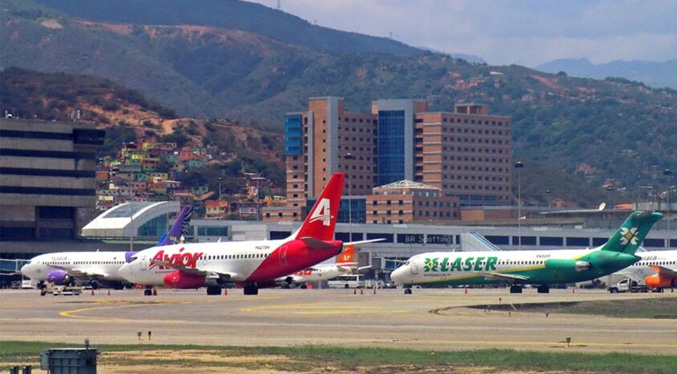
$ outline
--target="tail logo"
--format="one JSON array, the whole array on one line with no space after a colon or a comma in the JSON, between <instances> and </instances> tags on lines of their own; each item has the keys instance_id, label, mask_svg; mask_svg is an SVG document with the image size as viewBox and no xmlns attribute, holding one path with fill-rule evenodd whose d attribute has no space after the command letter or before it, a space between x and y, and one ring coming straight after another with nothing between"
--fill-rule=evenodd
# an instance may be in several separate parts
<instances>
[{"instance_id":1,"label":"tail logo","mask_svg":"<svg viewBox=\"0 0 677 374\"><path fill-rule=\"evenodd\" d=\"M310 218L309 222L312 223L321 220L324 226L330 226L331 217L330 206L330 200L326 198L322 198L318 203L316 208L313 212Z\"/></svg>"},{"instance_id":2,"label":"tail logo","mask_svg":"<svg viewBox=\"0 0 677 374\"><path fill-rule=\"evenodd\" d=\"M630 243L633 245L637 245L637 239L636 237L637 229L638 228L634 227L630 229L624 227L622 228L621 229L621 244L624 245Z\"/></svg>"}]
</instances>

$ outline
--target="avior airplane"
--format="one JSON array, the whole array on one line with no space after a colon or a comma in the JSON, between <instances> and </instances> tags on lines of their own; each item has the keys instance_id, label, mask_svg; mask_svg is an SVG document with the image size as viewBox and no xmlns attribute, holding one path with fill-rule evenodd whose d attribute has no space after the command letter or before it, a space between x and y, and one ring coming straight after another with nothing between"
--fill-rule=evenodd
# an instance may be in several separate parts
<instances>
[{"instance_id":1,"label":"avior airplane","mask_svg":"<svg viewBox=\"0 0 677 374\"><path fill-rule=\"evenodd\" d=\"M339 254L344 247L341 241L333 240L336 221L345 175L341 173L334 173L300 228L288 238L281 240L273 240L184 244L143 250L133 256L133 260L121 267L120 271L127 280L133 283L148 285L164 285L171 288L196 288L206 286L208 295L220 294L221 288L225 285L234 283L244 285L244 295L257 295L259 288L274 285L276 279L317 264Z\"/></svg>"},{"instance_id":2,"label":"avior airplane","mask_svg":"<svg viewBox=\"0 0 677 374\"><path fill-rule=\"evenodd\" d=\"M677 251L673 250L660 251L638 252L635 254L641 258L638 261L626 268L615 273L626 277L640 284L643 280L647 287L656 290L661 290L665 288L673 288L677 287Z\"/></svg>"},{"instance_id":3,"label":"avior airplane","mask_svg":"<svg viewBox=\"0 0 677 374\"><path fill-rule=\"evenodd\" d=\"M121 288L127 281L119 272L119 268L138 252L130 251L91 251L89 252L58 252L45 254L34 257L30 262L21 268L21 273L29 278L34 282L38 282L38 287L43 288L45 282L52 282L57 285L74 285L78 281L88 281L91 286L96 289L100 285L117 288ZM157 246L171 245L181 237L190 220L191 207L184 207L167 234L162 237Z\"/></svg>"},{"instance_id":4,"label":"avior airplane","mask_svg":"<svg viewBox=\"0 0 677 374\"><path fill-rule=\"evenodd\" d=\"M302 285L309 282L328 280L344 274L349 274L370 268L372 266L358 267L358 263L355 257L355 244L344 244L345 248L341 254L336 257L335 263L331 264L319 264L296 272L284 277L278 278L278 281L284 283L291 285Z\"/></svg>"},{"instance_id":5,"label":"avior airplane","mask_svg":"<svg viewBox=\"0 0 677 374\"><path fill-rule=\"evenodd\" d=\"M412 257L391 274L391 278L397 283L406 287L413 285L474 285L504 283L511 285L510 293L521 293L523 284L537 284L539 293L549 293L549 284L570 283L591 280L614 272L632 265L640 259L635 252L655 222L663 216L660 212L632 212L614 235L603 245L594 249L572 250L477 252L436 252L419 254ZM407 288L404 293L411 293L411 289Z\"/></svg>"}]
</instances>

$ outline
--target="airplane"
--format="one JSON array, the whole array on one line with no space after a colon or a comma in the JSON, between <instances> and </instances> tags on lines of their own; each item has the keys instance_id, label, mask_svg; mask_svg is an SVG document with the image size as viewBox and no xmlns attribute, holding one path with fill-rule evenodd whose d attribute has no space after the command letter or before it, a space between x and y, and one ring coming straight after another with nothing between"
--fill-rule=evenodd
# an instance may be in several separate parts
<instances>
[{"instance_id":1,"label":"airplane","mask_svg":"<svg viewBox=\"0 0 677 374\"><path fill-rule=\"evenodd\" d=\"M649 289L661 291L666 288L677 288L677 250L664 250L662 251L638 252L635 254L640 257L640 260L626 268L612 274L613 275L620 275L630 279L641 284L643 282Z\"/></svg>"},{"instance_id":2,"label":"airplane","mask_svg":"<svg viewBox=\"0 0 677 374\"><path fill-rule=\"evenodd\" d=\"M397 283L406 287L405 294L411 294L411 285L478 285L502 283L511 284L510 293L521 293L523 284L538 284L538 293L549 293L549 284L581 282L601 277L627 267L642 259L634 253L655 222L662 217L661 213L648 211L646 212L634 211L625 221L613 236L603 245L593 249L569 250L478 252L434 252L418 254L412 257L401 266L392 272L391 279Z\"/></svg>"},{"instance_id":3,"label":"airplane","mask_svg":"<svg viewBox=\"0 0 677 374\"><path fill-rule=\"evenodd\" d=\"M208 295L219 295L222 287L230 284L243 285L245 295L257 295L260 287L274 286L276 279L315 265L342 252L345 243L333 239L340 200L345 178L345 173L334 173L300 228L289 237L281 240L271 240L183 244L143 250L133 256L132 261L120 267L121 274L132 283L148 285L164 285L170 288L197 288L206 286Z\"/></svg>"},{"instance_id":4,"label":"airplane","mask_svg":"<svg viewBox=\"0 0 677 374\"><path fill-rule=\"evenodd\" d=\"M33 281L38 281L38 288L44 288L45 282L51 282L57 285L75 285L77 280L83 279L88 280L93 289L97 289L101 286L107 286L115 288L121 288L129 282L119 273L119 268L128 261L137 251L100 251L90 252L58 252L39 255L31 259L29 263L23 266L19 271ZM163 246L171 244L177 241L181 241L191 218L191 207L187 206L183 208L170 230L161 238L156 246Z\"/></svg>"},{"instance_id":5,"label":"airplane","mask_svg":"<svg viewBox=\"0 0 677 374\"><path fill-rule=\"evenodd\" d=\"M350 274L371 268L371 266L358 267L358 263L355 257L355 244L345 244L343 252L337 257L334 264L319 264L296 272L290 275L276 279L278 282L287 285L301 285L301 289L308 282L328 280L344 274Z\"/></svg>"}]
</instances>

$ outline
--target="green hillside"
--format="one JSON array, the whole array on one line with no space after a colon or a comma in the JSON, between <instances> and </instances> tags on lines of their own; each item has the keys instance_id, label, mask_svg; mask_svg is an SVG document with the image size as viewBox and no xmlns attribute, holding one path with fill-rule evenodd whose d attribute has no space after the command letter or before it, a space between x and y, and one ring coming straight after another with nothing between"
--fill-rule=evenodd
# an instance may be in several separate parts
<instances>
[{"instance_id":1,"label":"green hillside","mask_svg":"<svg viewBox=\"0 0 677 374\"><path fill-rule=\"evenodd\" d=\"M642 84L622 79L595 80L548 74L518 66L493 67L482 64L472 64L440 54L421 53L379 38L352 39L359 35L318 28L290 15L253 4L231 1L210 1L192 2L151 0L135 3L111 1L89 2L82 0L33 1L5 0L1 6L3 31L0 35L1 67L17 66L41 71L91 75L108 79L139 91L182 116L237 119L241 123L281 133L285 112L305 110L308 97L329 95L345 97L347 111L368 112L371 101L382 98L413 98L429 100L434 111L452 111L455 103L472 101L489 104L492 114L509 115L513 120L514 158L540 163L586 180L596 188L609 184L615 189L626 189L626 198L635 195L639 185L653 178L655 171L664 168L677 169L677 135L675 121L677 117L677 90L652 89Z\"/></svg>"}]
</instances>

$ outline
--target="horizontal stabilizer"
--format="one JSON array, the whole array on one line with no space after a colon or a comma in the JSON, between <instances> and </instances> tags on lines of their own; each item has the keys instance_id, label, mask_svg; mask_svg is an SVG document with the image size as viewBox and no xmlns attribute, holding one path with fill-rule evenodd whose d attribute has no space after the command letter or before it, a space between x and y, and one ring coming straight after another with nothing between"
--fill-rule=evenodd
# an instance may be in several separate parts
<instances>
[{"instance_id":1,"label":"horizontal stabilizer","mask_svg":"<svg viewBox=\"0 0 677 374\"><path fill-rule=\"evenodd\" d=\"M336 244L332 244L332 243L321 240L311 237L304 237L300 239L311 249L321 249L332 248L336 247Z\"/></svg>"},{"instance_id":2,"label":"horizontal stabilizer","mask_svg":"<svg viewBox=\"0 0 677 374\"><path fill-rule=\"evenodd\" d=\"M349 242L343 242L344 246L348 246L351 245L355 246L357 245L371 243L384 241L386 239L384 238L380 238L376 239L372 239L359 241Z\"/></svg>"}]
</instances>

